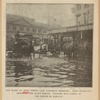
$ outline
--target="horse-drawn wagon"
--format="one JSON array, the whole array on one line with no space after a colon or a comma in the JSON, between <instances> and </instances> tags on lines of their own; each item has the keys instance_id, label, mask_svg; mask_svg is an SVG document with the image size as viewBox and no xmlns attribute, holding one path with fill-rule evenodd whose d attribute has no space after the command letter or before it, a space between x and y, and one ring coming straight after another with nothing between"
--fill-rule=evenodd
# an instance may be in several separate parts
<instances>
[{"instance_id":1,"label":"horse-drawn wagon","mask_svg":"<svg viewBox=\"0 0 100 100\"><path fill-rule=\"evenodd\" d=\"M48 39L48 49L52 54L56 54L56 55L60 54L60 52L68 53L66 52L70 51L71 53L71 49L73 45L73 38L71 36L67 36L60 34L50 34L50 35Z\"/></svg>"},{"instance_id":2,"label":"horse-drawn wagon","mask_svg":"<svg viewBox=\"0 0 100 100\"><path fill-rule=\"evenodd\" d=\"M10 57L16 57L20 58L25 57L35 57L35 54L38 53L39 54L39 58L41 54L45 54L47 51L47 49L44 43L40 40L38 39L40 38L35 38L31 35L22 35L16 34L15 36L15 40L12 46L11 52L10 50L8 51L7 52L8 57L12 58Z\"/></svg>"},{"instance_id":3,"label":"horse-drawn wagon","mask_svg":"<svg viewBox=\"0 0 100 100\"><path fill-rule=\"evenodd\" d=\"M88 53L90 53L91 52L92 54L92 50L91 46L92 48L91 43L92 45L91 41L88 40L90 37L87 39L87 35L85 34L83 34L83 37L85 38L81 38L81 34L79 32L75 32L73 33L51 33L49 34L48 43L48 47L49 53L50 51L53 55L57 54L56 55L60 54L60 52L63 52L64 53L64 57L67 56L68 56L69 60L71 58L77 59L79 57L84 58L88 55L93 55Z\"/></svg>"}]
</instances>

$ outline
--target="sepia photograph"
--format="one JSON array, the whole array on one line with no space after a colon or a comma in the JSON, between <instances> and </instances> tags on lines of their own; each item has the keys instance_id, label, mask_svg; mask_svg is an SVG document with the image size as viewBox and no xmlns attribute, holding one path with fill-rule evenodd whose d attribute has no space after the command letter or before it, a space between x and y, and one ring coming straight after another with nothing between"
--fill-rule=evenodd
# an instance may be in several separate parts
<instances>
[{"instance_id":1,"label":"sepia photograph","mask_svg":"<svg viewBox=\"0 0 100 100\"><path fill-rule=\"evenodd\" d=\"M6 59L5 74L5 86L8 87L92 87L93 85L93 39L94 33L93 29L94 9L94 4L88 3L33 3L7 3L6 6L6 41L6 53L5 55Z\"/></svg>"}]
</instances>

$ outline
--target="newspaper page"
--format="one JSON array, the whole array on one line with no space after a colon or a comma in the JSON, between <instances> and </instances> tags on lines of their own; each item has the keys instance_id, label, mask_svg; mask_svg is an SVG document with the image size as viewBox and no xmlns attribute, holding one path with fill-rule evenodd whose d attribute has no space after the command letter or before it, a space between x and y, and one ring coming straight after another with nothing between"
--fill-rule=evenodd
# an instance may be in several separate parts
<instances>
[{"instance_id":1,"label":"newspaper page","mask_svg":"<svg viewBox=\"0 0 100 100\"><path fill-rule=\"evenodd\" d=\"M44 1L38 0L3 0L2 3L2 100L98 100L98 34L98 0L58 0L42 0Z\"/></svg>"}]
</instances>

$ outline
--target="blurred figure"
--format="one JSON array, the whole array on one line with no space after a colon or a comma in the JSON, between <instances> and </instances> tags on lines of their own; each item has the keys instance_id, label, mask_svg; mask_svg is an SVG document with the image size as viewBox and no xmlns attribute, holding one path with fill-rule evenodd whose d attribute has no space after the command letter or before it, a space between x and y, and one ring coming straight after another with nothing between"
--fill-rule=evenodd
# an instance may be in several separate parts
<instances>
[{"instance_id":1,"label":"blurred figure","mask_svg":"<svg viewBox=\"0 0 100 100\"><path fill-rule=\"evenodd\" d=\"M17 42L20 37L19 30L16 35L15 33L15 38Z\"/></svg>"},{"instance_id":2,"label":"blurred figure","mask_svg":"<svg viewBox=\"0 0 100 100\"><path fill-rule=\"evenodd\" d=\"M35 53L34 44L34 40L31 40L30 43L30 49L29 47L31 59L33 59L34 56L35 58Z\"/></svg>"}]
</instances>

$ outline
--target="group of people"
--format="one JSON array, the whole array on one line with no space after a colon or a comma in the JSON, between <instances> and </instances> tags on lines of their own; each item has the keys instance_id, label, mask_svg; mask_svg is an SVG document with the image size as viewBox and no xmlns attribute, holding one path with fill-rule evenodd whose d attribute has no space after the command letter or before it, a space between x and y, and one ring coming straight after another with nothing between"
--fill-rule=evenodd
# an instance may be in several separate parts
<instances>
[{"instance_id":1,"label":"group of people","mask_svg":"<svg viewBox=\"0 0 100 100\"><path fill-rule=\"evenodd\" d=\"M55 56L60 54L61 50L60 50L61 48L59 47L57 47L51 44L52 45L49 45L45 43L41 40L39 44L39 49L37 50L35 50L35 45L34 45L35 43L33 39L28 39L28 43L24 44L25 43L21 43L25 41L21 40L23 41L21 42L19 42L20 35L18 32L15 36L15 38L16 42L14 42L18 44L15 44L16 48L15 49L17 53L15 53L19 55L20 53L22 57L22 55L31 57L33 59L35 56L35 54L39 54L39 58L42 56L46 56L47 52L49 51ZM82 46L82 44L77 44L72 42L74 41L71 40L66 42L62 45L62 51L63 53L64 51L64 56L68 56L68 58L74 57L75 59L79 53L79 50L81 54L82 50L85 54L85 50L87 53L89 46L88 48L87 42L84 42Z\"/></svg>"},{"instance_id":2,"label":"group of people","mask_svg":"<svg viewBox=\"0 0 100 100\"><path fill-rule=\"evenodd\" d=\"M31 57L33 59L35 57L35 54L39 54L39 58L44 55L46 56L46 53L47 53L47 44L46 43L43 43L43 41L41 40L39 45L39 49L38 50L35 50L34 40L33 39L30 39L29 38L27 40L26 43L24 43L25 41L22 39L22 40L20 40L20 35L18 31L17 34L15 35L15 50L18 56L20 54L21 56L28 56ZM17 49L19 49L17 50ZM18 53L20 53L18 54ZM19 45L20 45L20 46ZM19 46L19 47L18 47Z\"/></svg>"}]
</instances>

